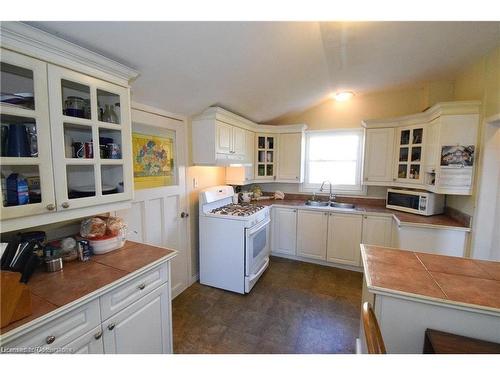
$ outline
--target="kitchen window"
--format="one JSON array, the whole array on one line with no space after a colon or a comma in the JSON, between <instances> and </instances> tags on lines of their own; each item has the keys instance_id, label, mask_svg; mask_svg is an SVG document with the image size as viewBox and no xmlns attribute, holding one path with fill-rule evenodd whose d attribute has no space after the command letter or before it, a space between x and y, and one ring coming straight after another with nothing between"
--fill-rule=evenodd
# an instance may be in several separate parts
<instances>
[{"instance_id":1,"label":"kitchen window","mask_svg":"<svg viewBox=\"0 0 500 375\"><path fill-rule=\"evenodd\" d=\"M302 187L302 191L307 192L318 191L323 181L328 180L333 184L333 190L337 193L356 195L362 195L366 194L366 189L362 184L361 173L362 175L362 159L363 129L340 129L328 131L312 131L306 132L305 181ZM325 187L329 190L329 185Z\"/></svg>"}]
</instances>

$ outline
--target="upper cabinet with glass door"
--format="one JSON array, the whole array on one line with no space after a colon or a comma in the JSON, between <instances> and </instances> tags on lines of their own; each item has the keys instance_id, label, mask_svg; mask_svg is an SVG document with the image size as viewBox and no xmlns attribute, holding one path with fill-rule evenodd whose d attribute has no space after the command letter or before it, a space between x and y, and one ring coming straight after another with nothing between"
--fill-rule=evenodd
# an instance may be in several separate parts
<instances>
[{"instance_id":1,"label":"upper cabinet with glass door","mask_svg":"<svg viewBox=\"0 0 500 375\"><path fill-rule=\"evenodd\" d=\"M399 182L414 183L421 183L423 179L423 167L424 127L420 126L413 126L398 129L396 140L397 143L396 152L397 161L396 166L396 173L395 180Z\"/></svg>"},{"instance_id":2,"label":"upper cabinet with glass door","mask_svg":"<svg viewBox=\"0 0 500 375\"><path fill-rule=\"evenodd\" d=\"M255 179L260 180L276 180L276 169L277 143L278 137L275 135L262 133L258 133L256 137L256 152L255 175Z\"/></svg>"},{"instance_id":3,"label":"upper cabinet with glass door","mask_svg":"<svg viewBox=\"0 0 500 375\"><path fill-rule=\"evenodd\" d=\"M55 210L55 203L53 173L52 165L49 115L47 93L47 63L4 49L1 49L0 73L1 79L0 117L1 121L1 132L0 159L2 203L0 212L2 220L44 213Z\"/></svg>"},{"instance_id":4,"label":"upper cabinet with glass door","mask_svg":"<svg viewBox=\"0 0 500 375\"><path fill-rule=\"evenodd\" d=\"M48 70L50 111L54 160L55 189L58 208L64 210L131 199L132 189L131 134L129 112L129 89L103 81L60 67L49 65Z\"/></svg>"}]
</instances>

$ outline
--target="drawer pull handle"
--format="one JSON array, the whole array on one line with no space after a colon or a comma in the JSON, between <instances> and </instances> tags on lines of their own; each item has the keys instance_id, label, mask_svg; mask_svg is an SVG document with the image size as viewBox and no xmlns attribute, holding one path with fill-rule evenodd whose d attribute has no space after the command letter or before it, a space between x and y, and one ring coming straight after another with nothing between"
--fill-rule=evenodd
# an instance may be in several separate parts
<instances>
[{"instance_id":1,"label":"drawer pull handle","mask_svg":"<svg viewBox=\"0 0 500 375\"><path fill-rule=\"evenodd\" d=\"M102 333L103 334L101 330L97 332L94 336L95 339L98 340L102 337Z\"/></svg>"},{"instance_id":2,"label":"drawer pull handle","mask_svg":"<svg viewBox=\"0 0 500 375\"><path fill-rule=\"evenodd\" d=\"M143 290L145 288L146 284L144 283L143 283L139 285L138 288L138 289Z\"/></svg>"},{"instance_id":3,"label":"drawer pull handle","mask_svg":"<svg viewBox=\"0 0 500 375\"><path fill-rule=\"evenodd\" d=\"M46 338L46 342L47 344L51 344L55 341L56 337L52 335L51 335Z\"/></svg>"},{"instance_id":4,"label":"drawer pull handle","mask_svg":"<svg viewBox=\"0 0 500 375\"><path fill-rule=\"evenodd\" d=\"M107 326L108 330L112 331L110 330L113 330L115 327L115 323L111 323Z\"/></svg>"}]
</instances>

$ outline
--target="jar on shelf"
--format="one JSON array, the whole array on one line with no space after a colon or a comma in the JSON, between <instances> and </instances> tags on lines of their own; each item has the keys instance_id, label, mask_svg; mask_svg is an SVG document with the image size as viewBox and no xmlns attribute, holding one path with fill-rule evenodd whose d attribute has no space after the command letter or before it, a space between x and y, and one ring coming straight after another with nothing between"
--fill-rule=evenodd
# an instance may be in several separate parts
<instances>
[{"instance_id":1,"label":"jar on shelf","mask_svg":"<svg viewBox=\"0 0 500 375\"><path fill-rule=\"evenodd\" d=\"M102 116L102 120L103 122L114 123L118 123L118 117L114 109L114 107L115 106L106 104L105 107L104 112Z\"/></svg>"}]
</instances>

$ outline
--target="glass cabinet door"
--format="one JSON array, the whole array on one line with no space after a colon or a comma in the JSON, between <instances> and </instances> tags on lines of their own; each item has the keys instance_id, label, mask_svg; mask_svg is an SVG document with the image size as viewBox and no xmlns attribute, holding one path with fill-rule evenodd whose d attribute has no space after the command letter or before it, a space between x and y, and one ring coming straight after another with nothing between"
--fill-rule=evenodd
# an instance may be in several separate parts
<instances>
[{"instance_id":1,"label":"glass cabinet door","mask_svg":"<svg viewBox=\"0 0 500 375\"><path fill-rule=\"evenodd\" d=\"M256 172L255 170L256 179L260 179L271 180L275 179L276 169L276 147L277 137L272 135L264 134L257 134L257 159L255 164Z\"/></svg>"},{"instance_id":2,"label":"glass cabinet door","mask_svg":"<svg viewBox=\"0 0 500 375\"><path fill-rule=\"evenodd\" d=\"M121 109L129 108L129 94L128 89L69 70L49 65L48 71L53 148L56 187L55 187L58 209L63 210L131 199L132 189L131 138L129 112Z\"/></svg>"},{"instance_id":3,"label":"glass cabinet door","mask_svg":"<svg viewBox=\"0 0 500 375\"><path fill-rule=\"evenodd\" d=\"M396 180L407 182L421 182L421 167L423 160L423 145L424 129L420 125L415 127L400 129L399 132L398 157L396 175Z\"/></svg>"},{"instance_id":4,"label":"glass cabinet door","mask_svg":"<svg viewBox=\"0 0 500 375\"><path fill-rule=\"evenodd\" d=\"M1 48L0 73L1 86L0 104L1 139L0 152L1 185L0 190L2 194L1 219L8 219L38 214L55 210L55 199L51 157L49 114L47 91L47 63L8 51Z\"/></svg>"}]
</instances>

